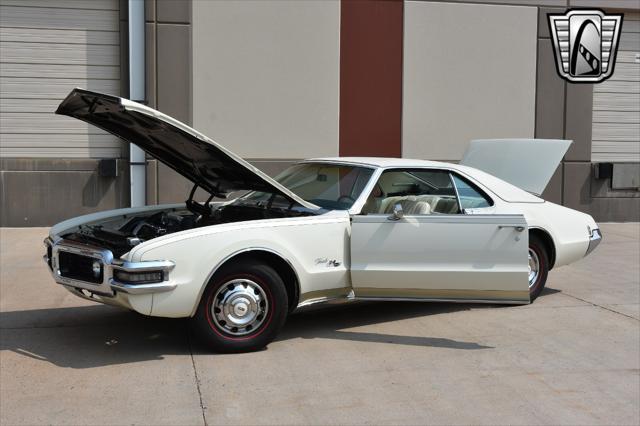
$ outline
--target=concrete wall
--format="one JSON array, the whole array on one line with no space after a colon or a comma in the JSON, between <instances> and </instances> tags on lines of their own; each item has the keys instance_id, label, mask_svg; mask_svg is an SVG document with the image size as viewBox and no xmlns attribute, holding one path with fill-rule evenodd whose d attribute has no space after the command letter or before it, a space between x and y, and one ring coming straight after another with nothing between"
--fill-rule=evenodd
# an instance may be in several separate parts
<instances>
[{"instance_id":1,"label":"concrete wall","mask_svg":"<svg viewBox=\"0 0 640 426\"><path fill-rule=\"evenodd\" d=\"M460 160L470 139L512 137L529 138L534 136L535 111L537 8L510 6L407 1L405 5L402 152L403 157L439 160Z\"/></svg>"},{"instance_id":2,"label":"concrete wall","mask_svg":"<svg viewBox=\"0 0 640 426\"><path fill-rule=\"evenodd\" d=\"M47 226L72 217L93 212L128 207L129 191L128 162L119 161L118 177L103 177L98 173L99 160L89 159L18 159L2 158L0 162L0 226Z\"/></svg>"}]
</instances>

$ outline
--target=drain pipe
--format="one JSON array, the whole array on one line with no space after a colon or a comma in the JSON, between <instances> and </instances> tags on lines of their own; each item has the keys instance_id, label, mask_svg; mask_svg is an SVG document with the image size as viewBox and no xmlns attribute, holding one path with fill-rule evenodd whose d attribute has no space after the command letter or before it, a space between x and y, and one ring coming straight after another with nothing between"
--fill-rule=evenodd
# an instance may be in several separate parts
<instances>
[{"instance_id":1,"label":"drain pipe","mask_svg":"<svg viewBox=\"0 0 640 426\"><path fill-rule=\"evenodd\" d=\"M145 0L128 0L129 55L129 98L134 101L146 104L145 80ZM129 143L130 179L130 202L132 208L146 205L146 159L145 152L135 144Z\"/></svg>"}]
</instances>

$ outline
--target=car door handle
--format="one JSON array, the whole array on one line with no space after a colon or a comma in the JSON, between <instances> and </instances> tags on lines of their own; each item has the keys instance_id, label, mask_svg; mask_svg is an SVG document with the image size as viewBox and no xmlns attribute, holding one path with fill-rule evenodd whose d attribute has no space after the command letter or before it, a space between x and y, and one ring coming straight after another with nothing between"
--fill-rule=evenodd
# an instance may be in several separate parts
<instances>
[{"instance_id":1,"label":"car door handle","mask_svg":"<svg viewBox=\"0 0 640 426\"><path fill-rule=\"evenodd\" d=\"M513 228L518 232L523 232L525 229L525 227L520 225L499 225L498 227L499 229L508 228Z\"/></svg>"}]
</instances>

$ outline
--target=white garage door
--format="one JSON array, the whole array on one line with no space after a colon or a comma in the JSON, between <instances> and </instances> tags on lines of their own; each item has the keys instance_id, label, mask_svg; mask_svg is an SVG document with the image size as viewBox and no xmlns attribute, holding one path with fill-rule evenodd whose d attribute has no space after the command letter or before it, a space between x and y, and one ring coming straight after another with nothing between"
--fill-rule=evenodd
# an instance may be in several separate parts
<instances>
[{"instance_id":1,"label":"white garage door","mask_svg":"<svg viewBox=\"0 0 640 426\"><path fill-rule=\"evenodd\" d=\"M72 88L78 87L119 95L120 87L120 44L118 0L0 0L0 157L97 158L121 157L123 145L118 139L82 122L53 114L58 104Z\"/></svg>"},{"instance_id":2,"label":"white garage door","mask_svg":"<svg viewBox=\"0 0 640 426\"><path fill-rule=\"evenodd\" d=\"M610 79L594 86L593 124L592 147L592 162L640 162L640 13L625 13L623 22L622 31L614 73Z\"/></svg>"}]
</instances>

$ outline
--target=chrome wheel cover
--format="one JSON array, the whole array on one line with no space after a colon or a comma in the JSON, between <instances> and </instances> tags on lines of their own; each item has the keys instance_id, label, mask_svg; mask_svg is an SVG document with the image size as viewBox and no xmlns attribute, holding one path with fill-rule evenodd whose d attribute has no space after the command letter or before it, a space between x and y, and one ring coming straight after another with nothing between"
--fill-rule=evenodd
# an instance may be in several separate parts
<instances>
[{"instance_id":1,"label":"chrome wheel cover","mask_svg":"<svg viewBox=\"0 0 640 426\"><path fill-rule=\"evenodd\" d=\"M258 329L263 323L269 311L269 304L265 292L260 285L251 280L245 279L235 279L225 283L219 287L213 298L210 309L213 320L218 328L231 335L238 336L244 336Z\"/></svg>"},{"instance_id":2,"label":"chrome wheel cover","mask_svg":"<svg viewBox=\"0 0 640 426\"><path fill-rule=\"evenodd\" d=\"M540 263L539 258L536 252L529 247L528 254L528 271L529 269L528 277L529 289L531 289L535 284L537 280L539 273L540 267Z\"/></svg>"}]
</instances>

